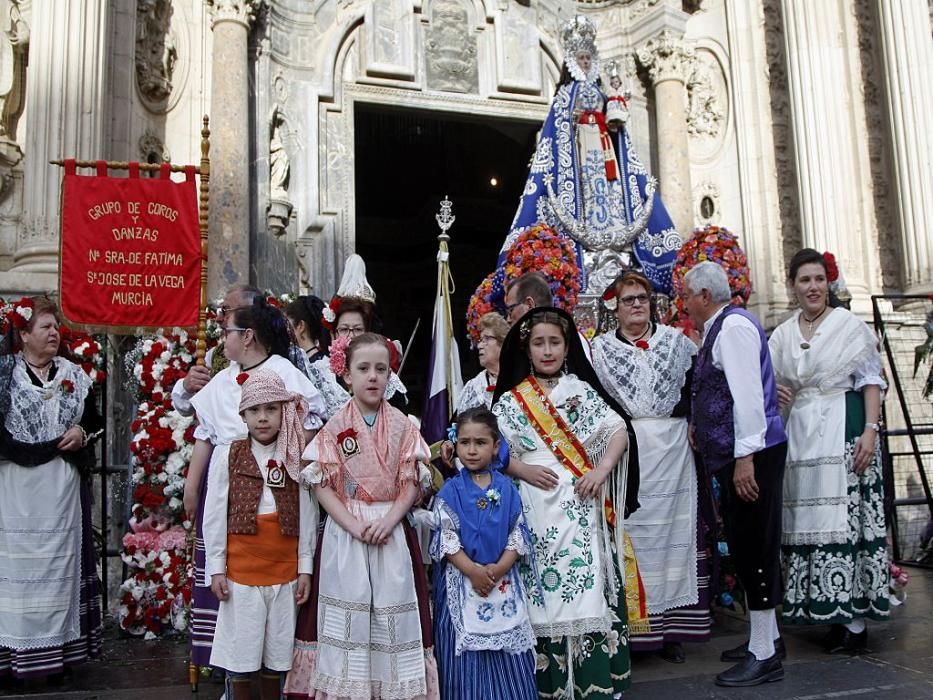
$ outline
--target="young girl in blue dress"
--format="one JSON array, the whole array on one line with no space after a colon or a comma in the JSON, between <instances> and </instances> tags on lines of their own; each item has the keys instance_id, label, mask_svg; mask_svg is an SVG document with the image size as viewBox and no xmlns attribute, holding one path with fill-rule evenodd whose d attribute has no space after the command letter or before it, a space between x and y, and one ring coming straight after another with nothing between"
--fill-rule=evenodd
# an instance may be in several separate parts
<instances>
[{"instance_id":1,"label":"young girl in blue dress","mask_svg":"<svg viewBox=\"0 0 933 700\"><path fill-rule=\"evenodd\" d=\"M537 699L535 674L534 635L528 615L525 593L518 570L518 558L531 556L530 536L525 525L519 493L508 477L490 467L500 446L496 417L484 406L461 413L456 425L456 454L464 468L446 483L434 499L435 528L430 551L436 563L433 579L435 653L439 669L442 698L525 699Z\"/></svg>"}]
</instances>

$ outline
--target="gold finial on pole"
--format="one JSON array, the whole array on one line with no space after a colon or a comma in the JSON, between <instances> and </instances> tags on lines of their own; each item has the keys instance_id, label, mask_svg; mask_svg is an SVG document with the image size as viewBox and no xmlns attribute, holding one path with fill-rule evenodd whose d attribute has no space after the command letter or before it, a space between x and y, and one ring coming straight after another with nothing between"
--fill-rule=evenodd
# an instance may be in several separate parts
<instances>
[{"instance_id":1,"label":"gold finial on pole","mask_svg":"<svg viewBox=\"0 0 933 700\"><path fill-rule=\"evenodd\" d=\"M445 198L440 203L440 211L435 217L438 225L442 232L438 237L439 241L447 242L450 238L447 232L451 227L455 221L455 217L452 213L452 203L445 194Z\"/></svg>"},{"instance_id":2,"label":"gold finial on pole","mask_svg":"<svg viewBox=\"0 0 933 700\"><path fill-rule=\"evenodd\" d=\"M202 367L205 363L206 349L206 321L208 273L208 224L209 202L210 162L209 156L210 142L209 117L205 114L202 121L201 138L201 158L199 172L199 224L201 244L201 285L196 348L196 364Z\"/></svg>"}]
</instances>

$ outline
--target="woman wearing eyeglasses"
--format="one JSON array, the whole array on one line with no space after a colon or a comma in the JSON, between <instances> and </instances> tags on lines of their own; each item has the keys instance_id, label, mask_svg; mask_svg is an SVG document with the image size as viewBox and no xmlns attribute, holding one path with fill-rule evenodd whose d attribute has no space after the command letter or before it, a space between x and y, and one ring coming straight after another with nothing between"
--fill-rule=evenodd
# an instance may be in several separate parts
<instances>
[{"instance_id":1,"label":"woman wearing eyeglasses","mask_svg":"<svg viewBox=\"0 0 933 700\"><path fill-rule=\"evenodd\" d=\"M708 551L706 520L698 510L698 476L688 437L689 388L697 347L679 330L656 323L652 317L652 285L642 274L631 271L621 274L609 289L615 293L604 303L614 311L619 324L618 330L596 337L592 344L594 369L607 390L631 414L639 445L640 491L641 508L626 521L646 589L650 626L648 634L632 634L632 651L660 651L663 658L677 664L685 660L682 642L707 642L710 636Z\"/></svg>"},{"instance_id":2,"label":"woman wearing eyeglasses","mask_svg":"<svg viewBox=\"0 0 933 700\"><path fill-rule=\"evenodd\" d=\"M303 422L308 441L323 423L325 405L321 394L308 377L289 360L289 338L284 315L260 296L255 298L250 306L236 308L225 314L222 328L223 352L230 364L214 376L190 401L199 421L194 433L196 442L189 465L185 487L185 505L190 517L203 510L206 497L207 474L214 465L213 455L225 453L212 448L247 438L247 427L238 411L242 385L251 373L261 368L274 371L282 378L288 391L302 396L306 411ZM219 603L210 589L211 576L205 575L201 519L197 517L195 573L192 601L192 659L199 665L208 665ZM191 508L191 503L197 503L196 509ZM215 468L226 468L223 463Z\"/></svg>"}]
</instances>

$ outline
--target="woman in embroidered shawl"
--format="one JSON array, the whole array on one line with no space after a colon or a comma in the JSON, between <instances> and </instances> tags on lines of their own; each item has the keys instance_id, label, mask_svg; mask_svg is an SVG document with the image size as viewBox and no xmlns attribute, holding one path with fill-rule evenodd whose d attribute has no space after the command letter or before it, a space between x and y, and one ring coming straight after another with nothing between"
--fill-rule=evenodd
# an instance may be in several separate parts
<instances>
[{"instance_id":1,"label":"woman in embroidered shawl","mask_svg":"<svg viewBox=\"0 0 933 700\"><path fill-rule=\"evenodd\" d=\"M186 492L199 483L192 604L191 638L193 663L200 666L209 665L219 602L210 589L210 577L205 574L205 554L201 516L207 497L209 473L227 453L212 448L247 438L246 425L238 411L243 384L251 372L260 368L273 371L282 378L288 390L302 397L306 405L303 423L307 440L321 424L324 411L324 402L320 393L304 373L288 360L289 342L285 318L278 309L269 305L263 297L256 297L250 306L238 308L227 314L221 332L224 339L223 351L230 364L216 375L190 400L199 420L195 433L196 442L186 479Z\"/></svg>"},{"instance_id":2,"label":"woman in embroidered shawl","mask_svg":"<svg viewBox=\"0 0 933 700\"><path fill-rule=\"evenodd\" d=\"M709 557L714 546L706 523L713 522L711 494L698 477L688 438L688 420L693 361L698 348L679 330L653 322L652 284L641 274L630 270L619 276L608 291L612 293L606 305L614 311L620 327L592 340L593 366L606 389L632 416L639 445L640 509L625 522L644 582L648 604L650 632L631 636L632 651L660 651L662 658L675 663L685 662L683 642L708 642L710 634ZM698 502L705 507L699 514Z\"/></svg>"},{"instance_id":3,"label":"woman in embroidered shawl","mask_svg":"<svg viewBox=\"0 0 933 700\"><path fill-rule=\"evenodd\" d=\"M69 668L100 654L102 639L100 597L91 527L89 471L96 459L92 443L103 427L87 373L60 354L59 316L57 308L46 296L12 302L4 320L13 335L0 341L5 347L0 360L0 574L0 661L0 677L33 678L60 676Z\"/></svg>"},{"instance_id":4,"label":"woman in embroidered shawl","mask_svg":"<svg viewBox=\"0 0 933 700\"><path fill-rule=\"evenodd\" d=\"M789 282L801 308L773 332L769 344L781 404L787 415L788 450L784 486L782 554L785 574L784 622L833 625L823 642L828 652L864 650L867 640L866 618L882 620L889 616L889 566L885 549L886 535L878 426L881 394L885 386L877 340L869 326L844 308L834 306L826 258L815 250L803 249L794 256L789 267Z\"/></svg>"},{"instance_id":5,"label":"woman in embroidered shawl","mask_svg":"<svg viewBox=\"0 0 933 700\"><path fill-rule=\"evenodd\" d=\"M390 371L389 341L377 334L365 333L354 338L347 348L343 376L354 392L351 400L333 417L306 448L303 458L311 463L302 472L302 481L313 486L319 502L329 515L317 550L311 597L300 613L293 664L284 691L289 698L407 698L438 697L436 667L431 650L432 640L427 586L420 547L406 516L420 495L419 486L427 472L423 465L430 457L429 449L410 420L383 398Z\"/></svg>"},{"instance_id":6,"label":"woman in embroidered shawl","mask_svg":"<svg viewBox=\"0 0 933 700\"><path fill-rule=\"evenodd\" d=\"M504 343L493 411L510 448L510 458L537 468L543 478L520 482L521 497L534 548L539 588L533 571L524 566L522 572L529 595L529 613L537 640L537 680L540 698L563 697L612 698L630 685L627 603L621 577L616 545L623 551L622 515L637 509L637 473L634 436L628 432L623 410L603 389L586 357L571 315L557 308L543 307L530 310L512 328ZM635 572L626 587L635 601L639 590ZM628 448L628 473L618 471ZM633 617L646 611L632 610Z\"/></svg>"},{"instance_id":7,"label":"woman in embroidered shawl","mask_svg":"<svg viewBox=\"0 0 933 700\"><path fill-rule=\"evenodd\" d=\"M520 555L531 565L531 541L524 519L519 493L512 481L492 467L498 451L500 439L496 418L486 407L474 407L460 414L457 420L457 455L464 468L444 485L434 499L435 528L431 546L431 557L437 562L433 576L434 628L442 696L453 698L509 698L513 700L534 700L537 696L535 677L534 635L528 615L526 593L517 567Z\"/></svg>"}]
</instances>

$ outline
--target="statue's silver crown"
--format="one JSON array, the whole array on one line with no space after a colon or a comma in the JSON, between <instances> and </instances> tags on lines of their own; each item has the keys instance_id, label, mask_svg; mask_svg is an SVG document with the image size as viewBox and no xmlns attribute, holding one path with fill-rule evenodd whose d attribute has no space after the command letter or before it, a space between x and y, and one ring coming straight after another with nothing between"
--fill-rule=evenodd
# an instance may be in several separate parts
<instances>
[{"instance_id":1,"label":"statue's silver crown","mask_svg":"<svg viewBox=\"0 0 933 700\"><path fill-rule=\"evenodd\" d=\"M561 43L566 56L575 58L580 51L589 51L595 59L596 45L596 27L589 18L581 15L576 15L561 26Z\"/></svg>"}]
</instances>

